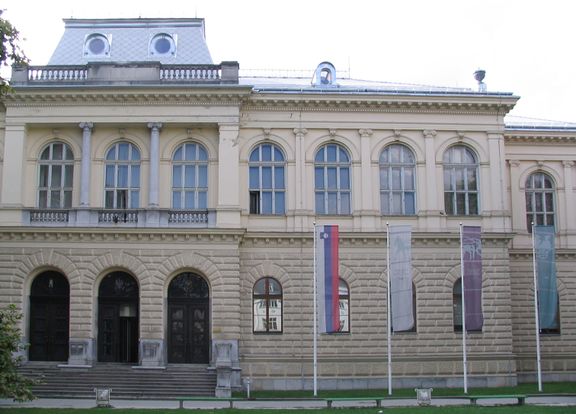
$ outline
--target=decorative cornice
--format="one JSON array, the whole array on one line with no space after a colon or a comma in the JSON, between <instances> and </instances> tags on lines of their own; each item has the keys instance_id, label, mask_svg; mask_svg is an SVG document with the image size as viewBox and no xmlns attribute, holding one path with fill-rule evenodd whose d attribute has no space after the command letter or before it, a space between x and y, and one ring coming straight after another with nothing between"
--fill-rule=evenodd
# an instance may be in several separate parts
<instances>
[{"instance_id":1,"label":"decorative cornice","mask_svg":"<svg viewBox=\"0 0 576 414\"><path fill-rule=\"evenodd\" d=\"M532 144L541 143L545 144L556 143L561 143L572 144L576 142L576 132L556 131L550 131L544 132L541 131L537 132L524 132L512 133L508 132L504 134L505 144L518 144L527 143Z\"/></svg>"}]
</instances>

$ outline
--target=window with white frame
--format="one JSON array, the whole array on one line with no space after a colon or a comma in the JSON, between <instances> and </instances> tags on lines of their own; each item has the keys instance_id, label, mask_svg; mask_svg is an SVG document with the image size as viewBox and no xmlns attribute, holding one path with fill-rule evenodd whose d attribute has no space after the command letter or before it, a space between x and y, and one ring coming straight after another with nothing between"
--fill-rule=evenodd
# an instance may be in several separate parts
<instances>
[{"instance_id":1,"label":"window with white frame","mask_svg":"<svg viewBox=\"0 0 576 414\"><path fill-rule=\"evenodd\" d=\"M256 282L253 289L253 333L282 333L282 288L279 282L271 277L264 277Z\"/></svg>"},{"instance_id":2,"label":"window with white frame","mask_svg":"<svg viewBox=\"0 0 576 414\"><path fill-rule=\"evenodd\" d=\"M172 168L173 172L172 183L172 207L175 209L184 209L191 210L202 209L207 209L208 182L208 155L206 150L202 145L192 142L188 142L179 146L174 153L172 160L173 164Z\"/></svg>"},{"instance_id":3,"label":"window with white frame","mask_svg":"<svg viewBox=\"0 0 576 414\"><path fill-rule=\"evenodd\" d=\"M251 153L249 159L249 192L250 214L273 215L285 215L285 158L279 147L270 143L264 143L257 146Z\"/></svg>"},{"instance_id":4,"label":"window with white frame","mask_svg":"<svg viewBox=\"0 0 576 414\"><path fill-rule=\"evenodd\" d=\"M326 144L317 151L315 158L315 205L316 213L322 215L347 215L351 214L351 180L350 176L351 166L350 158L345 148L338 144Z\"/></svg>"},{"instance_id":5,"label":"window with white frame","mask_svg":"<svg viewBox=\"0 0 576 414\"><path fill-rule=\"evenodd\" d=\"M555 225L555 213L554 204L555 192L554 183L552 179L549 175L542 172L535 172L530 175L526 181L525 192L526 202L527 228L530 233L532 230L532 223L535 225L547 225L551 226Z\"/></svg>"},{"instance_id":6,"label":"window with white frame","mask_svg":"<svg viewBox=\"0 0 576 414\"><path fill-rule=\"evenodd\" d=\"M456 145L449 148L444 154L443 160L444 170L444 193L445 211L447 215L479 215L479 209L478 164L475 154L468 147L461 145Z\"/></svg>"},{"instance_id":7,"label":"window with white frame","mask_svg":"<svg viewBox=\"0 0 576 414\"><path fill-rule=\"evenodd\" d=\"M140 184L140 152L134 145L128 142L118 142L111 147L106 154L105 167L105 208L110 209L134 209L139 208Z\"/></svg>"},{"instance_id":8,"label":"window with white frame","mask_svg":"<svg viewBox=\"0 0 576 414\"><path fill-rule=\"evenodd\" d=\"M39 161L38 203L38 208L58 209L71 208L72 204L73 171L74 167L74 156L69 146L62 142L52 142L41 153Z\"/></svg>"},{"instance_id":9,"label":"window with white frame","mask_svg":"<svg viewBox=\"0 0 576 414\"><path fill-rule=\"evenodd\" d=\"M380 168L380 185L381 213L384 215L415 215L415 158L413 153L407 146L400 144L393 144L386 147L381 153L379 162Z\"/></svg>"}]
</instances>

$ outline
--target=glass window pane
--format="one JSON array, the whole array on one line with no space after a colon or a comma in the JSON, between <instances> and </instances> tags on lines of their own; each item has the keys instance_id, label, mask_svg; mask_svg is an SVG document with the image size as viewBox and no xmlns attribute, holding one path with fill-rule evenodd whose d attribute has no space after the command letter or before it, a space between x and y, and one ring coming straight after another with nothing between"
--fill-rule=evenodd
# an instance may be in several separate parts
<instances>
[{"instance_id":1,"label":"glass window pane","mask_svg":"<svg viewBox=\"0 0 576 414\"><path fill-rule=\"evenodd\" d=\"M262 150L261 154L262 158L261 161L271 161L272 159L272 150L271 145L265 144L267 145L262 145Z\"/></svg>"},{"instance_id":2,"label":"glass window pane","mask_svg":"<svg viewBox=\"0 0 576 414\"><path fill-rule=\"evenodd\" d=\"M276 147L274 147L274 161L279 162L284 161L284 157L281 151Z\"/></svg>"},{"instance_id":3,"label":"glass window pane","mask_svg":"<svg viewBox=\"0 0 576 414\"><path fill-rule=\"evenodd\" d=\"M456 214L458 215L462 215L466 214L466 194L462 193L456 193Z\"/></svg>"},{"instance_id":4,"label":"glass window pane","mask_svg":"<svg viewBox=\"0 0 576 414\"><path fill-rule=\"evenodd\" d=\"M471 150L470 150L467 148L462 148L463 150L463 157L464 163L469 164L475 164L476 162L475 157Z\"/></svg>"},{"instance_id":5,"label":"glass window pane","mask_svg":"<svg viewBox=\"0 0 576 414\"><path fill-rule=\"evenodd\" d=\"M51 188L54 188L61 187L62 179L62 166L60 165L52 165L51 172Z\"/></svg>"},{"instance_id":6,"label":"glass window pane","mask_svg":"<svg viewBox=\"0 0 576 414\"><path fill-rule=\"evenodd\" d=\"M126 165L118 165L118 173L117 186L125 188L128 187L128 166Z\"/></svg>"},{"instance_id":7,"label":"glass window pane","mask_svg":"<svg viewBox=\"0 0 576 414\"><path fill-rule=\"evenodd\" d=\"M71 208L72 202L72 191L69 190L64 192L64 203L63 207L66 208Z\"/></svg>"},{"instance_id":8,"label":"glass window pane","mask_svg":"<svg viewBox=\"0 0 576 414\"><path fill-rule=\"evenodd\" d=\"M60 143L54 143L53 146L52 156L52 160L63 160L63 145Z\"/></svg>"},{"instance_id":9,"label":"glass window pane","mask_svg":"<svg viewBox=\"0 0 576 414\"><path fill-rule=\"evenodd\" d=\"M392 145L389 150L390 154L390 162L393 163L400 163L401 159L401 154L400 149L402 148L398 145Z\"/></svg>"},{"instance_id":10,"label":"glass window pane","mask_svg":"<svg viewBox=\"0 0 576 414\"><path fill-rule=\"evenodd\" d=\"M184 179L185 183L184 186L187 188L191 188L196 186L196 169L194 165L185 165L184 167L185 175Z\"/></svg>"},{"instance_id":11,"label":"glass window pane","mask_svg":"<svg viewBox=\"0 0 576 414\"><path fill-rule=\"evenodd\" d=\"M392 195L392 214L396 214L397 215L402 214L402 193L398 192L393 192Z\"/></svg>"},{"instance_id":12,"label":"glass window pane","mask_svg":"<svg viewBox=\"0 0 576 414\"><path fill-rule=\"evenodd\" d=\"M183 146L179 146L181 147L178 147L174 154L173 159L175 161L181 161L182 159L183 150Z\"/></svg>"},{"instance_id":13,"label":"glass window pane","mask_svg":"<svg viewBox=\"0 0 576 414\"><path fill-rule=\"evenodd\" d=\"M198 160L203 161L207 161L208 159L207 151L200 145L198 145Z\"/></svg>"},{"instance_id":14,"label":"glass window pane","mask_svg":"<svg viewBox=\"0 0 576 414\"><path fill-rule=\"evenodd\" d=\"M350 189L350 183L349 168L343 167L341 168L340 169L340 189Z\"/></svg>"},{"instance_id":15,"label":"glass window pane","mask_svg":"<svg viewBox=\"0 0 576 414\"><path fill-rule=\"evenodd\" d=\"M324 193L322 192L316 192L315 195L315 210L317 214L325 214L324 197Z\"/></svg>"},{"instance_id":16,"label":"glass window pane","mask_svg":"<svg viewBox=\"0 0 576 414\"><path fill-rule=\"evenodd\" d=\"M393 190L397 190L402 188L401 185L401 169L397 167L393 167L395 168L391 168L392 188Z\"/></svg>"},{"instance_id":17,"label":"glass window pane","mask_svg":"<svg viewBox=\"0 0 576 414\"><path fill-rule=\"evenodd\" d=\"M388 177L389 171L387 167L380 169L380 188L384 190L390 189L389 188L389 179Z\"/></svg>"},{"instance_id":18,"label":"glass window pane","mask_svg":"<svg viewBox=\"0 0 576 414\"><path fill-rule=\"evenodd\" d=\"M527 192L526 195L526 211L529 212L533 212L534 201L533 199L534 193L530 192Z\"/></svg>"},{"instance_id":19,"label":"glass window pane","mask_svg":"<svg viewBox=\"0 0 576 414\"><path fill-rule=\"evenodd\" d=\"M445 211L447 215L455 215L453 203L453 194L455 193L449 192L445 192L444 197L445 207Z\"/></svg>"},{"instance_id":20,"label":"glass window pane","mask_svg":"<svg viewBox=\"0 0 576 414\"><path fill-rule=\"evenodd\" d=\"M265 189L272 189L272 168L270 167L262 167L261 172L262 170L262 188Z\"/></svg>"},{"instance_id":21,"label":"glass window pane","mask_svg":"<svg viewBox=\"0 0 576 414\"><path fill-rule=\"evenodd\" d=\"M381 193L381 212L383 215L387 215L390 214L389 204L390 204L388 199L389 195L388 191L383 193Z\"/></svg>"},{"instance_id":22,"label":"glass window pane","mask_svg":"<svg viewBox=\"0 0 576 414\"><path fill-rule=\"evenodd\" d=\"M404 189L407 190L414 190L414 170L411 168L405 168L403 169L404 175Z\"/></svg>"},{"instance_id":23,"label":"glass window pane","mask_svg":"<svg viewBox=\"0 0 576 414\"><path fill-rule=\"evenodd\" d=\"M49 159L50 151L50 146L47 147L47 148L42 151L40 158L42 160L47 160Z\"/></svg>"},{"instance_id":24,"label":"glass window pane","mask_svg":"<svg viewBox=\"0 0 576 414\"><path fill-rule=\"evenodd\" d=\"M182 166L180 165L173 165L173 187L176 188L181 188L182 186Z\"/></svg>"},{"instance_id":25,"label":"glass window pane","mask_svg":"<svg viewBox=\"0 0 576 414\"><path fill-rule=\"evenodd\" d=\"M465 183L464 170L459 168L455 170L455 187L457 191L461 191L465 190Z\"/></svg>"},{"instance_id":26,"label":"glass window pane","mask_svg":"<svg viewBox=\"0 0 576 414\"><path fill-rule=\"evenodd\" d=\"M544 188L548 188L549 189L553 188L552 180L547 176L543 174L544 186Z\"/></svg>"},{"instance_id":27,"label":"glass window pane","mask_svg":"<svg viewBox=\"0 0 576 414\"><path fill-rule=\"evenodd\" d=\"M60 202L60 191L51 191L50 194L51 194L50 207L53 208L59 208L61 207Z\"/></svg>"},{"instance_id":28,"label":"glass window pane","mask_svg":"<svg viewBox=\"0 0 576 414\"><path fill-rule=\"evenodd\" d=\"M275 213L281 215L285 214L285 196L284 192L276 192L275 195Z\"/></svg>"},{"instance_id":29,"label":"glass window pane","mask_svg":"<svg viewBox=\"0 0 576 414\"><path fill-rule=\"evenodd\" d=\"M42 187L47 187L48 185L48 178L49 166L47 165L41 165L40 167L39 186Z\"/></svg>"},{"instance_id":30,"label":"glass window pane","mask_svg":"<svg viewBox=\"0 0 576 414\"><path fill-rule=\"evenodd\" d=\"M129 144L127 143L119 143L118 146L118 160L128 160L129 158Z\"/></svg>"},{"instance_id":31,"label":"glass window pane","mask_svg":"<svg viewBox=\"0 0 576 414\"><path fill-rule=\"evenodd\" d=\"M182 208L181 201L181 192L179 191L173 191L172 198L172 205L174 209L180 209Z\"/></svg>"},{"instance_id":32,"label":"glass window pane","mask_svg":"<svg viewBox=\"0 0 576 414\"><path fill-rule=\"evenodd\" d=\"M207 188L208 186L207 180L208 181L207 165L199 165L198 168L198 186L202 188Z\"/></svg>"},{"instance_id":33,"label":"glass window pane","mask_svg":"<svg viewBox=\"0 0 576 414\"><path fill-rule=\"evenodd\" d=\"M324 156L325 150L323 146L317 153L315 157L315 162L324 162Z\"/></svg>"},{"instance_id":34,"label":"glass window pane","mask_svg":"<svg viewBox=\"0 0 576 414\"><path fill-rule=\"evenodd\" d=\"M405 193L405 214L410 215L414 215L415 213L415 197L413 192L409 192Z\"/></svg>"},{"instance_id":35,"label":"glass window pane","mask_svg":"<svg viewBox=\"0 0 576 414\"><path fill-rule=\"evenodd\" d=\"M264 278L257 281L254 287L254 294L263 295L266 293L266 279Z\"/></svg>"},{"instance_id":36,"label":"glass window pane","mask_svg":"<svg viewBox=\"0 0 576 414\"><path fill-rule=\"evenodd\" d=\"M249 187L251 189L258 189L260 188L259 181L259 167L250 167L249 170L249 182L250 180Z\"/></svg>"},{"instance_id":37,"label":"glass window pane","mask_svg":"<svg viewBox=\"0 0 576 414\"><path fill-rule=\"evenodd\" d=\"M553 200L553 194L551 193L546 193L545 196L545 204L546 212L552 212L554 211Z\"/></svg>"},{"instance_id":38,"label":"glass window pane","mask_svg":"<svg viewBox=\"0 0 576 414\"><path fill-rule=\"evenodd\" d=\"M135 209L139 207L139 191L135 190L133 190L132 192L131 190L130 208L131 208Z\"/></svg>"},{"instance_id":39,"label":"glass window pane","mask_svg":"<svg viewBox=\"0 0 576 414\"><path fill-rule=\"evenodd\" d=\"M478 213L478 197L476 193L470 193L469 196L469 214L473 215L477 215Z\"/></svg>"},{"instance_id":40,"label":"glass window pane","mask_svg":"<svg viewBox=\"0 0 576 414\"><path fill-rule=\"evenodd\" d=\"M205 191L199 191L198 194L198 204L197 208L202 209L206 209L207 207L207 192Z\"/></svg>"},{"instance_id":41,"label":"glass window pane","mask_svg":"<svg viewBox=\"0 0 576 414\"><path fill-rule=\"evenodd\" d=\"M324 169L321 167L316 167L315 170L315 188L318 189L324 189Z\"/></svg>"},{"instance_id":42,"label":"glass window pane","mask_svg":"<svg viewBox=\"0 0 576 414\"><path fill-rule=\"evenodd\" d=\"M327 185L328 189L336 189L338 188L337 183L337 169L334 167L330 167L326 168L327 172L327 176L328 180Z\"/></svg>"},{"instance_id":43,"label":"glass window pane","mask_svg":"<svg viewBox=\"0 0 576 414\"><path fill-rule=\"evenodd\" d=\"M344 149L340 148L339 153L339 162L342 163L349 163L349 158L347 153Z\"/></svg>"},{"instance_id":44,"label":"glass window pane","mask_svg":"<svg viewBox=\"0 0 576 414\"><path fill-rule=\"evenodd\" d=\"M535 193L535 202L536 200L535 208L537 212L542 212L543 210L543 194L541 193Z\"/></svg>"},{"instance_id":45,"label":"glass window pane","mask_svg":"<svg viewBox=\"0 0 576 414\"><path fill-rule=\"evenodd\" d=\"M113 146L108 152L106 158L108 160L115 160L116 158L116 146Z\"/></svg>"},{"instance_id":46,"label":"glass window pane","mask_svg":"<svg viewBox=\"0 0 576 414\"><path fill-rule=\"evenodd\" d=\"M48 195L46 190L42 190L40 191L39 192L39 208L47 208L47 201Z\"/></svg>"},{"instance_id":47,"label":"glass window pane","mask_svg":"<svg viewBox=\"0 0 576 414\"><path fill-rule=\"evenodd\" d=\"M328 192L328 209L327 213L330 214L338 214L338 202L337 193L335 192Z\"/></svg>"},{"instance_id":48,"label":"glass window pane","mask_svg":"<svg viewBox=\"0 0 576 414\"><path fill-rule=\"evenodd\" d=\"M274 186L275 189L283 189L285 188L284 179L284 168L282 167L275 167L274 170L275 179Z\"/></svg>"},{"instance_id":49,"label":"glass window pane","mask_svg":"<svg viewBox=\"0 0 576 414\"><path fill-rule=\"evenodd\" d=\"M106 188L110 188L115 187L115 183L114 176L115 169L113 165L106 165L106 175L105 184Z\"/></svg>"},{"instance_id":50,"label":"glass window pane","mask_svg":"<svg viewBox=\"0 0 576 414\"><path fill-rule=\"evenodd\" d=\"M445 168L444 171L444 190L447 191L453 190L452 183L452 169L449 169Z\"/></svg>"},{"instance_id":51,"label":"glass window pane","mask_svg":"<svg viewBox=\"0 0 576 414\"><path fill-rule=\"evenodd\" d=\"M467 170L468 178L468 190L474 191L478 190L477 189L476 170L472 168L468 168Z\"/></svg>"},{"instance_id":52,"label":"glass window pane","mask_svg":"<svg viewBox=\"0 0 576 414\"><path fill-rule=\"evenodd\" d=\"M350 201L350 194L348 193L342 193L340 199L341 197L341 209L340 214L350 214L351 210Z\"/></svg>"},{"instance_id":53,"label":"glass window pane","mask_svg":"<svg viewBox=\"0 0 576 414\"><path fill-rule=\"evenodd\" d=\"M262 192L262 214L272 214L272 192Z\"/></svg>"},{"instance_id":54,"label":"glass window pane","mask_svg":"<svg viewBox=\"0 0 576 414\"><path fill-rule=\"evenodd\" d=\"M116 190L116 208L123 209L127 208L128 204L128 192L125 190Z\"/></svg>"},{"instance_id":55,"label":"glass window pane","mask_svg":"<svg viewBox=\"0 0 576 414\"><path fill-rule=\"evenodd\" d=\"M185 160L195 160L196 158L196 145L191 143L187 143L189 144L185 144Z\"/></svg>"},{"instance_id":56,"label":"glass window pane","mask_svg":"<svg viewBox=\"0 0 576 414\"><path fill-rule=\"evenodd\" d=\"M65 173L64 180L64 186L67 187L72 187L73 183L73 165L65 165L64 168Z\"/></svg>"},{"instance_id":57,"label":"glass window pane","mask_svg":"<svg viewBox=\"0 0 576 414\"><path fill-rule=\"evenodd\" d=\"M194 209L196 208L195 201L195 196L194 198L195 193L191 191L186 191L185 194L185 208L188 209Z\"/></svg>"},{"instance_id":58,"label":"glass window pane","mask_svg":"<svg viewBox=\"0 0 576 414\"><path fill-rule=\"evenodd\" d=\"M327 161L330 162L335 162L337 161L336 157L337 151L337 147L334 145L329 145L326 147L327 151Z\"/></svg>"},{"instance_id":59,"label":"glass window pane","mask_svg":"<svg viewBox=\"0 0 576 414\"><path fill-rule=\"evenodd\" d=\"M138 165L132 165L131 168L131 187L136 188L140 187L140 166Z\"/></svg>"},{"instance_id":60,"label":"glass window pane","mask_svg":"<svg viewBox=\"0 0 576 414\"><path fill-rule=\"evenodd\" d=\"M255 149L254 149L250 155L249 161L251 162L255 162L259 161L259 147Z\"/></svg>"},{"instance_id":61,"label":"glass window pane","mask_svg":"<svg viewBox=\"0 0 576 414\"><path fill-rule=\"evenodd\" d=\"M114 208L114 192L112 191L106 191L105 194L105 208Z\"/></svg>"}]
</instances>

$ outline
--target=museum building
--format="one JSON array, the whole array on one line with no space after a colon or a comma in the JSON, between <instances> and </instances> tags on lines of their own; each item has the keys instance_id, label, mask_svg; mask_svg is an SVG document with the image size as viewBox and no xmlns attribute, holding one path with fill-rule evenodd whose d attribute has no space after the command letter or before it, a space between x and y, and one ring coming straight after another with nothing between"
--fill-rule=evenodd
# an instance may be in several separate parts
<instances>
[{"instance_id":1,"label":"museum building","mask_svg":"<svg viewBox=\"0 0 576 414\"><path fill-rule=\"evenodd\" d=\"M415 325L411 331L394 333L392 340L394 382L400 387L427 383L462 386L462 350L460 224L481 226L483 251L482 330L467 333L470 384L496 386L535 381L536 357L531 223L555 226L558 311L554 328L540 330L544 381L576 380L576 213L576 124L518 124L504 119L520 97L486 89L478 72L479 89L435 87L360 81L342 77L330 62L322 62L304 77L244 76L237 61L213 63L206 43L203 19L137 19L65 19L65 31L47 66L14 66L11 81L14 90L2 99L0 115L0 305L16 304L23 314L22 329L27 347L23 354L27 363L52 362L60 367L91 368L104 363L129 364L139 369L202 365L215 369L219 357L229 360L232 389L250 377L253 389L310 389L312 385L313 303L313 223L339 225L340 332L318 337L320 388L386 388L387 299L386 280L387 224L406 224L412 227L412 264Z\"/></svg>"}]
</instances>

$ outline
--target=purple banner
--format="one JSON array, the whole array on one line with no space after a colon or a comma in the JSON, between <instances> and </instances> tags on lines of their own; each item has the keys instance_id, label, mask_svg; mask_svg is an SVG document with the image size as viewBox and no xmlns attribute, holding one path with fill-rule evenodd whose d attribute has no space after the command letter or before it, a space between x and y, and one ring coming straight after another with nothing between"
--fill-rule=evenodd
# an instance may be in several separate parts
<instances>
[{"instance_id":1,"label":"purple banner","mask_svg":"<svg viewBox=\"0 0 576 414\"><path fill-rule=\"evenodd\" d=\"M465 319L466 331L477 331L482 330L483 323L482 304L482 255L481 228L478 226L463 226L462 237L462 254L463 272Z\"/></svg>"}]
</instances>

